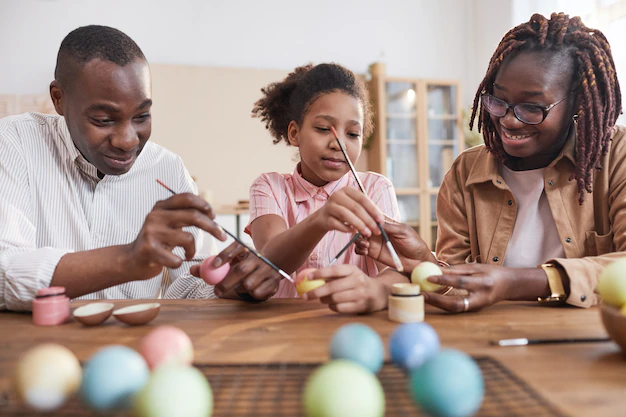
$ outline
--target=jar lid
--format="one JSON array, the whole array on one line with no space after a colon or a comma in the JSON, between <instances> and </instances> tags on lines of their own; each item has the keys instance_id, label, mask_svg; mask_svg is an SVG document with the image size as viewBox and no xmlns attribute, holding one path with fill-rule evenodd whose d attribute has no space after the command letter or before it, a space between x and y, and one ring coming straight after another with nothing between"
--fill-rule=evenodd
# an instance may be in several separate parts
<instances>
[{"instance_id":1,"label":"jar lid","mask_svg":"<svg viewBox=\"0 0 626 417\"><path fill-rule=\"evenodd\" d=\"M404 283L396 283L392 285L392 295L416 296L421 294L420 284Z\"/></svg>"},{"instance_id":2,"label":"jar lid","mask_svg":"<svg viewBox=\"0 0 626 417\"><path fill-rule=\"evenodd\" d=\"M66 292L65 287L59 286L52 286L54 287L42 288L41 288L37 291L36 298L45 298L57 296L65 296Z\"/></svg>"}]
</instances>

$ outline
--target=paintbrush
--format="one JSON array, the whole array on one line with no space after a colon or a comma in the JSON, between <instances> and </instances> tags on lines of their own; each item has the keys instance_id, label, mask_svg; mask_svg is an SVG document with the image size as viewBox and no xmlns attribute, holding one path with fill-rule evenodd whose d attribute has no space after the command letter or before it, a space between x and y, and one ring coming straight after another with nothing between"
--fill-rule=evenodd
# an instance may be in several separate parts
<instances>
[{"instance_id":1,"label":"paintbrush","mask_svg":"<svg viewBox=\"0 0 626 417\"><path fill-rule=\"evenodd\" d=\"M279 273L282 277L293 283L295 283L291 276L274 264L272 262L257 251L246 244L240 239L238 237L222 227L223 226L217 225L221 230L232 238L249 251L255 255L269 266ZM174 195L178 194L158 179L156 179L157 183L158 183Z\"/></svg>"},{"instance_id":2,"label":"paintbrush","mask_svg":"<svg viewBox=\"0 0 626 417\"><path fill-rule=\"evenodd\" d=\"M334 126L330 126L331 131L332 131L344 157L361 191L364 195L368 195L365 190L349 157L345 148L340 140L336 130L335 130ZM402 264L381 223L377 223L386 246L391 254L396 269L400 272L404 271ZM340 253L337 257L347 249L353 242L355 239L354 237L350 242Z\"/></svg>"}]
</instances>

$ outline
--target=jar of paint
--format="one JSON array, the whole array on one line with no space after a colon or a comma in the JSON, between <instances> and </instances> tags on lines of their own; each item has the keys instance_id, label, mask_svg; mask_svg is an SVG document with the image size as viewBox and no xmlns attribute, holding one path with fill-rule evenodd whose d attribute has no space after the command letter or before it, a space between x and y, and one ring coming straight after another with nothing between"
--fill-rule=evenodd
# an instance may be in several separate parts
<instances>
[{"instance_id":1,"label":"jar of paint","mask_svg":"<svg viewBox=\"0 0 626 417\"><path fill-rule=\"evenodd\" d=\"M39 326L52 326L64 323L68 318L70 314L70 300L67 296L64 287L50 287L38 289L36 298L32 301L33 323Z\"/></svg>"},{"instance_id":2,"label":"jar of paint","mask_svg":"<svg viewBox=\"0 0 626 417\"><path fill-rule=\"evenodd\" d=\"M401 283L397 283L392 285L392 292L389 298L389 320L400 323L411 323L424 321L424 299L419 284Z\"/></svg>"}]
</instances>

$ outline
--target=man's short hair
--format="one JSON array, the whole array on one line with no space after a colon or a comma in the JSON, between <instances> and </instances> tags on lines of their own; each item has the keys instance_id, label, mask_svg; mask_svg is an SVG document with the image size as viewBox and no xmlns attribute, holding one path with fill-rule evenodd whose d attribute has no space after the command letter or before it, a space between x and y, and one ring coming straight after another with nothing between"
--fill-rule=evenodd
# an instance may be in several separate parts
<instances>
[{"instance_id":1,"label":"man's short hair","mask_svg":"<svg viewBox=\"0 0 626 417\"><path fill-rule=\"evenodd\" d=\"M55 77L61 84L68 83L75 75L75 71L94 59L100 59L112 62L122 67L138 59L146 59L140 48L129 36L118 30L110 27L97 25L90 25L75 29L64 38L59 49L55 71Z\"/></svg>"}]
</instances>

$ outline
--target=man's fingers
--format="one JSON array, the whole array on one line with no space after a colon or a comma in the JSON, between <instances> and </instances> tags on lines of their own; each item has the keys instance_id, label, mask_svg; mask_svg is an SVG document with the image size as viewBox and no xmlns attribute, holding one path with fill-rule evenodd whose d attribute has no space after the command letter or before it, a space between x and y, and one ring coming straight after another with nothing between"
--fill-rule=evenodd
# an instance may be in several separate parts
<instances>
[{"instance_id":1,"label":"man's fingers","mask_svg":"<svg viewBox=\"0 0 626 417\"><path fill-rule=\"evenodd\" d=\"M249 253L247 249L235 241L229 245L226 249L222 250L215 258L212 263L212 267L216 268L226 263L230 262L244 253Z\"/></svg>"},{"instance_id":2,"label":"man's fingers","mask_svg":"<svg viewBox=\"0 0 626 417\"><path fill-rule=\"evenodd\" d=\"M220 226L211 219L207 214L195 209L181 209L179 210L174 210L164 211L160 213L159 220L157 220L167 224L170 228L179 229L183 227L197 227L209 233L221 241L226 241L226 235Z\"/></svg>"},{"instance_id":3,"label":"man's fingers","mask_svg":"<svg viewBox=\"0 0 626 417\"><path fill-rule=\"evenodd\" d=\"M222 281L216 286L224 293L225 293L243 284L242 280L255 271L259 265L253 257L249 257L231 267L230 271Z\"/></svg>"},{"instance_id":4,"label":"man's fingers","mask_svg":"<svg viewBox=\"0 0 626 417\"><path fill-rule=\"evenodd\" d=\"M192 265L190 269L190 273L194 276L200 278L200 265L198 264L194 264L196 265Z\"/></svg>"},{"instance_id":5,"label":"man's fingers","mask_svg":"<svg viewBox=\"0 0 626 417\"><path fill-rule=\"evenodd\" d=\"M258 286L253 290L252 295L255 298L259 300L264 300L268 299L274 295L278 291L279 285L281 280L280 277L271 277L266 279Z\"/></svg>"},{"instance_id":6,"label":"man's fingers","mask_svg":"<svg viewBox=\"0 0 626 417\"><path fill-rule=\"evenodd\" d=\"M215 216L214 211L209 203L201 197L192 193L181 193L172 196L167 199L156 202L155 208L167 210L195 209L204 213L214 220Z\"/></svg>"}]
</instances>

